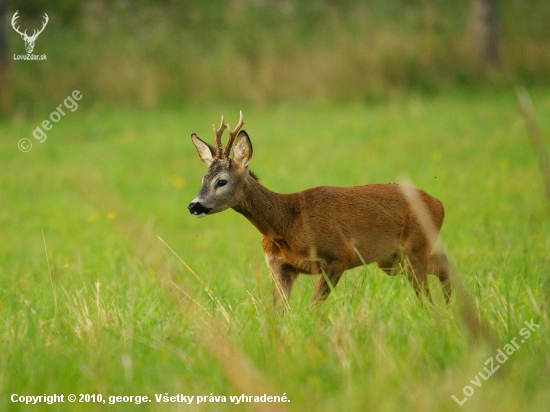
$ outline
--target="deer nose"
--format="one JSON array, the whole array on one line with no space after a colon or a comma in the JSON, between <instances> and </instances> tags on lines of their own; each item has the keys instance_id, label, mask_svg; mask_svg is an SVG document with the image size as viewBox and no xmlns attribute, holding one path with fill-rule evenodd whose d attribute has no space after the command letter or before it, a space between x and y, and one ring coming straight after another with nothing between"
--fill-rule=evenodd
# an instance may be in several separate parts
<instances>
[{"instance_id":1,"label":"deer nose","mask_svg":"<svg viewBox=\"0 0 550 412\"><path fill-rule=\"evenodd\" d=\"M207 215L210 212L211 208L207 208L204 206L199 202L192 201L188 206L188 211L189 209L190 213L198 217L203 217Z\"/></svg>"}]
</instances>

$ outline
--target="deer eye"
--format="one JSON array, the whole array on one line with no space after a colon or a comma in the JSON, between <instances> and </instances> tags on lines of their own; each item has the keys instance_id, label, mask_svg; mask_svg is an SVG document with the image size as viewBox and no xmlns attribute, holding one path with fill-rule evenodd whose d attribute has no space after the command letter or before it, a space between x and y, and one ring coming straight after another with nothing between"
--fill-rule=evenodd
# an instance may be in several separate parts
<instances>
[{"instance_id":1,"label":"deer eye","mask_svg":"<svg viewBox=\"0 0 550 412\"><path fill-rule=\"evenodd\" d=\"M217 183L217 187L222 187L226 185L227 183L227 181L222 179L223 180L219 180Z\"/></svg>"}]
</instances>

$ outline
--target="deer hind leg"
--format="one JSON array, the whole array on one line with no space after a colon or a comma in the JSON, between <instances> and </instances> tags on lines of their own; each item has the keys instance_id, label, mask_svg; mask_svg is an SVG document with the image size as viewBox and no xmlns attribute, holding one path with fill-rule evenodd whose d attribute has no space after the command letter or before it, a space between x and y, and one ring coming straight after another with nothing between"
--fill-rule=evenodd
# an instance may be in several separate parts
<instances>
[{"instance_id":1,"label":"deer hind leg","mask_svg":"<svg viewBox=\"0 0 550 412\"><path fill-rule=\"evenodd\" d=\"M387 274L390 276L394 276L402 273L406 274L418 298L421 298L423 294L431 301L430 291L427 287L427 277L428 259L422 252L421 247L420 250L402 250L395 254L382 260L377 261L376 265Z\"/></svg>"},{"instance_id":2,"label":"deer hind leg","mask_svg":"<svg viewBox=\"0 0 550 412\"><path fill-rule=\"evenodd\" d=\"M438 277L442 285L446 302L448 303L451 296L452 291L451 284L449 276L448 264L448 260L446 254L442 253L436 253L429 256L428 267L428 273L433 274Z\"/></svg>"},{"instance_id":3,"label":"deer hind leg","mask_svg":"<svg viewBox=\"0 0 550 412\"><path fill-rule=\"evenodd\" d=\"M402 270L400 263L401 259L398 252L389 257L382 260L376 262L377 267L378 267L388 275L393 276L400 274Z\"/></svg>"},{"instance_id":4,"label":"deer hind leg","mask_svg":"<svg viewBox=\"0 0 550 412\"><path fill-rule=\"evenodd\" d=\"M278 312L282 312L288 307L288 300L294 283L299 273L291 266L285 262L279 259L268 259L267 261L274 284L273 299L273 305Z\"/></svg>"},{"instance_id":5,"label":"deer hind leg","mask_svg":"<svg viewBox=\"0 0 550 412\"><path fill-rule=\"evenodd\" d=\"M409 280L418 298L422 298L424 295L431 303L431 296L429 288L427 286L427 264L426 259L410 258L405 259L406 272Z\"/></svg>"},{"instance_id":6,"label":"deer hind leg","mask_svg":"<svg viewBox=\"0 0 550 412\"><path fill-rule=\"evenodd\" d=\"M431 297L430 292L427 286L427 277L429 254L425 242L420 242L413 248L408 248L403 251L402 260L402 264L410 282L418 298L422 298L424 295L431 303Z\"/></svg>"}]
</instances>

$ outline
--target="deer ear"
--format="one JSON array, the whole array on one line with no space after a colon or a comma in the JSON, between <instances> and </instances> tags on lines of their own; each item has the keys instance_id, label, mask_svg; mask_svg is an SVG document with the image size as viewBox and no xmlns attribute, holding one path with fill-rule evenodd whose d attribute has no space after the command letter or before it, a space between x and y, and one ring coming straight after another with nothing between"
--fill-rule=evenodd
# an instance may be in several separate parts
<instances>
[{"instance_id":1,"label":"deer ear","mask_svg":"<svg viewBox=\"0 0 550 412\"><path fill-rule=\"evenodd\" d=\"M243 167L247 167L250 160L252 156L253 151L251 142L249 137L245 131L240 131L235 141L233 148L233 160Z\"/></svg>"},{"instance_id":2,"label":"deer ear","mask_svg":"<svg viewBox=\"0 0 550 412\"><path fill-rule=\"evenodd\" d=\"M216 153L216 149L212 146L202 140L194 133L191 136L192 141L198 153L201 160L208 166L213 162Z\"/></svg>"}]
</instances>

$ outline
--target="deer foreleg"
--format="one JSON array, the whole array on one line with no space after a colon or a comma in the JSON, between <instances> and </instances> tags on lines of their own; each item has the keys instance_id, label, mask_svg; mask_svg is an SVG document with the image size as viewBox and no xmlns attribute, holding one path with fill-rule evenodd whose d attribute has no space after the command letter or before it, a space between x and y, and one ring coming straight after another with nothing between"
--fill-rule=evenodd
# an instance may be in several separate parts
<instances>
[{"instance_id":1,"label":"deer foreleg","mask_svg":"<svg viewBox=\"0 0 550 412\"><path fill-rule=\"evenodd\" d=\"M332 289L336 286L347 266L336 264L332 264L322 271L321 278L315 290L314 294L312 298L312 303L316 304L326 299L330 293Z\"/></svg>"},{"instance_id":2,"label":"deer foreleg","mask_svg":"<svg viewBox=\"0 0 550 412\"><path fill-rule=\"evenodd\" d=\"M273 299L273 304L276 310L280 312L284 310L288 305L288 300L295 280L296 280L298 273L294 268L285 262L278 259L267 259L267 261L274 284Z\"/></svg>"}]
</instances>

